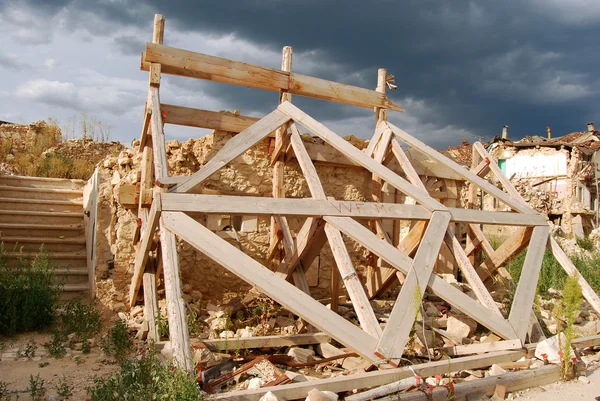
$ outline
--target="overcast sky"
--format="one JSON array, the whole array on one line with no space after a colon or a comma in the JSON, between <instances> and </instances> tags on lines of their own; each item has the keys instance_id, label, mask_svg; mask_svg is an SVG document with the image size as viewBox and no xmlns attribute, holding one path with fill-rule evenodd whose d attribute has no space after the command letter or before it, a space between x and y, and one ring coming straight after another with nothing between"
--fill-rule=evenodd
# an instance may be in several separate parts
<instances>
[{"instance_id":1,"label":"overcast sky","mask_svg":"<svg viewBox=\"0 0 600 401\"><path fill-rule=\"evenodd\" d=\"M153 15L160 12L166 16L165 44L275 68L281 67L281 48L287 44L294 48L293 71L373 89L376 85L377 69L385 66L396 77L397 91L388 95L405 108L405 113L389 112L391 121L433 146L440 147L497 135L507 123L512 138L545 133L545 125L550 125L555 136L584 129L586 122L600 118L600 48L600 0L520 0L490 1L378 0L369 1L287 0L205 1L111 0L0 0L0 120L23 123L54 117L63 123L71 116L84 112L113 127L111 139L129 143L140 135L143 106L147 93L148 73L139 70L140 54L152 36ZM161 102L213 110L240 110L244 115L263 116L277 106L277 93L164 75L161 90ZM371 110L295 97L294 102L339 134L370 138L375 120ZM184 139L205 134L201 130L166 127L166 137Z\"/></svg>"}]
</instances>

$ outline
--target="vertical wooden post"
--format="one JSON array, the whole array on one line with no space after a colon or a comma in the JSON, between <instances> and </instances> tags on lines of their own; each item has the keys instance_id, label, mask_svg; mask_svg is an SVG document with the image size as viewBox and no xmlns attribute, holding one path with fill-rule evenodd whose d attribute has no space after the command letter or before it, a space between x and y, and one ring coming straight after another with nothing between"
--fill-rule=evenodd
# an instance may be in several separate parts
<instances>
[{"instance_id":1,"label":"vertical wooden post","mask_svg":"<svg viewBox=\"0 0 600 401\"><path fill-rule=\"evenodd\" d=\"M273 173L272 192L272 196L275 198L280 198L285 197L284 180L284 176L285 164L282 155L286 152L282 151L274 165ZM282 51L282 71L291 71L292 63L292 47L288 46L285 46ZM287 123L276 131L275 144L274 148L276 152L283 147L287 133ZM274 247L278 241L278 231L280 230L274 217L271 217L270 240L270 247ZM292 95L286 92L282 91L279 97L279 104L285 101L291 101Z\"/></svg>"},{"instance_id":2,"label":"vertical wooden post","mask_svg":"<svg viewBox=\"0 0 600 401\"><path fill-rule=\"evenodd\" d=\"M382 182L381 178L374 174L372 176L372 198L374 202L381 202L382 194ZM378 77L376 91L385 94L386 90L386 84L387 70L381 67L378 71ZM383 155L382 160L385 158L385 154L389 145L389 137L382 135L379 142L376 147L373 156L378 155ZM382 265L382 260L372 253L369 255L369 260L368 275L375 275L375 269L379 269ZM387 110L382 108L375 108L376 118L376 130L380 122L387 120ZM383 234L375 221L371 221L370 223L372 231L382 237ZM388 142L383 140L388 137ZM386 147L384 149L380 147Z\"/></svg>"},{"instance_id":3,"label":"vertical wooden post","mask_svg":"<svg viewBox=\"0 0 600 401\"><path fill-rule=\"evenodd\" d=\"M149 264L146 269L146 271L143 275L144 306L144 316L147 321L149 326L148 341L158 342L160 340L155 318L159 312L157 300L156 283L156 270L154 266L154 258L150 258Z\"/></svg>"}]
</instances>

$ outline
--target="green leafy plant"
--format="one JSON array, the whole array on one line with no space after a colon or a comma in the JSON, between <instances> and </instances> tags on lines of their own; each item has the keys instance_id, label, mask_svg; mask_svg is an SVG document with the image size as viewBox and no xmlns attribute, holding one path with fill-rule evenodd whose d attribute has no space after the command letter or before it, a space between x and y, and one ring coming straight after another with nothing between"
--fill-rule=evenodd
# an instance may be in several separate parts
<instances>
[{"instance_id":1,"label":"green leafy plant","mask_svg":"<svg viewBox=\"0 0 600 401\"><path fill-rule=\"evenodd\" d=\"M580 311L580 307L583 300L581 287L575 277L568 277L563 288L563 293L562 302L557 302L553 311L553 315L557 323L560 347L562 351L562 375L564 380L572 379L575 375L572 365L571 358L571 346L574 334L573 331L573 324ZM563 345L560 342L563 320L565 323L564 333L565 341Z\"/></svg>"},{"instance_id":2,"label":"green leafy plant","mask_svg":"<svg viewBox=\"0 0 600 401\"><path fill-rule=\"evenodd\" d=\"M66 341L66 337L60 330L56 329L53 332L52 340L44 344L44 347L53 358L59 359L63 358L66 354L66 349L63 343Z\"/></svg>"},{"instance_id":3,"label":"green leafy plant","mask_svg":"<svg viewBox=\"0 0 600 401\"><path fill-rule=\"evenodd\" d=\"M95 377L93 385L87 389L91 401L123 401L146 400L162 400L199 401L203 399L203 395L198 389L195 378L183 370L170 364L163 364L153 352L147 356L139 359L127 360L121 365L121 371L117 374L106 377Z\"/></svg>"},{"instance_id":4,"label":"green leafy plant","mask_svg":"<svg viewBox=\"0 0 600 401\"><path fill-rule=\"evenodd\" d=\"M45 381L41 378L39 374L35 375L37 376L30 375L30 384L28 390L31 396L32 401L44 401L46 396Z\"/></svg>"},{"instance_id":5,"label":"green leafy plant","mask_svg":"<svg viewBox=\"0 0 600 401\"><path fill-rule=\"evenodd\" d=\"M17 357L22 358L31 358L35 356L36 351L38 347L36 343L33 339L31 339L25 344L24 348L18 350L17 355Z\"/></svg>"},{"instance_id":6,"label":"green leafy plant","mask_svg":"<svg viewBox=\"0 0 600 401\"><path fill-rule=\"evenodd\" d=\"M592 239L588 236L583 236L585 237L576 237L576 244L581 248L588 251L592 251L594 247L594 243Z\"/></svg>"},{"instance_id":7,"label":"green leafy plant","mask_svg":"<svg viewBox=\"0 0 600 401\"><path fill-rule=\"evenodd\" d=\"M161 314L162 313L158 313L155 317L155 322L157 327L158 333L160 339L165 339L169 337L169 328L168 319Z\"/></svg>"},{"instance_id":8,"label":"green leafy plant","mask_svg":"<svg viewBox=\"0 0 600 401\"><path fill-rule=\"evenodd\" d=\"M86 304L81 302L81 300L74 300L69 302L68 302L59 314L63 331L66 335L74 333L78 340L82 342L89 352L89 347L88 340L100 330L101 323L100 314L97 308L94 304Z\"/></svg>"},{"instance_id":9,"label":"green leafy plant","mask_svg":"<svg viewBox=\"0 0 600 401\"><path fill-rule=\"evenodd\" d=\"M109 331L107 335L103 338L101 346L106 355L115 359L121 364L125 361L128 355L131 350L132 344L127 332L127 326L122 320L118 320L115 324Z\"/></svg>"},{"instance_id":10,"label":"green leafy plant","mask_svg":"<svg viewBox=\"0 0 600 401\"><path fill-rule=\"evenodd\" d=\"M58 395L64 400L68 400L72 395L73 391L73 386L70 386L67 381L65 375L64 377L64 373L61 379L60 377L54 387L56 390Z\"/></svg>"},{"instance_id":11,"label":"green leafy plant","mask_svg":"<svg viewBox=\"0 0 600 401\"><path fill-rule=\"evenodd\" d=\"M11 335L16 333L43 329L51 325L55 318L55 313L59 300L62 284L55 274L52 262L51 255L42 248L40 254L33 258L26 257L26 255L21 255L14 266L9 266L9 260L2 242L0 246L0 311L0 334L7 334Z\"/></svg>"}]
</instances>

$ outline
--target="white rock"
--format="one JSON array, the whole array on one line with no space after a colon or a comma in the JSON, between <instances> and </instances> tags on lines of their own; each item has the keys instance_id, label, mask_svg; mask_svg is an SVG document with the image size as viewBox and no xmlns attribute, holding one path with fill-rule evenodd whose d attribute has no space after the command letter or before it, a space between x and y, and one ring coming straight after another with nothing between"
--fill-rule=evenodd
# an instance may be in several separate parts
<instances>
[{"instance_id":1,"label":"white rock","mask_svg":"<svg viewBox=\"0 0 600 401\"><path fill-rule=\"evenodd\" d=\"M127 315L123 312L119 312L118 315L119 319L126 322L128 320Z\"/></svg>"},{"instance_id":2,"label":"white rock","mask_svg":"<svg viewBox=\"0 0 600 401\"><path fill-rule=\"evenodd\" d=\"M172 352L171 342L170 341L166 341L164 345L162 351L161 349L161 354L166 360L171 361L173 357Z\"/></svg>"},{"instance_id":3,"label":"white rock","mask_svg":"<svg viewBox=\"0 0 600 401\"><path fill-rule=\"evenodd\" d=\"M496 364L493 364L490 368L488 372L489 376L499 376L507 373L508 372Z\"/></svg>"},{"instance_id":4,"label":"white rock","mask_svg":"<svg viewBox=\"0 0 600 401\"><path fill-rule=\"evenodd\" d=\"M475 331L477 327L477 323L475 320L468 317L458 315L460 316L450 316L447 321L447 330L448 334L460 343L464 337L468 337L471 333Z\"/></svg>"},{"instance_id":5,"label":"white rock","mask_svg":"<svg viewBox=\"0 0 600 401\"><path fill-rule=\"evenodd\" d=\"M312 389L312 390L308 392L308 396L306 397L305 401L337 401L339 396L335 393L328 391L320 391L316 389Z\"/></svg>"},{"instance_id":6,"label":"white rock","mask_svg":"<svg viewBox=\"0 0 600 401\"><path fill-rule=\"evenodd\" d=\"M261 401L278 401L278 399L273 393L269 391L258 400Z\"/></svg>"},{"instance_id":7,"label":"white rock","mask_svg":"<svg viewBox=\"0 0 600 401\"><path fill-rule=\"evenodd\" d=\"M288 352L287 355L293 357L295 362L305 363L306 362L310 362L314 361L315 352L311 349L307 349L298 347L293 347L295 348L291 348Z\"/></svg>"},{"instance_id":8,"label":"white rock","mask_svg":"<svg viewBox=\"0 0 600 401\"><path fill-rule=\"evenodd\" d=\"M254 330L252 327L248 326L243 329L240 329L237 331L235 336L241 338L250 338L255 336Z\"/></svg>"},{"instance_id":9,"label":"white rock","mask_svg":"<svg viewBox=\"0 0 600 401\"><path fill-rule=\"evenodd\" d=\"M262 382L260 378L253 378L249 380L249 381L247 389L250 390L256 390L261 388Z\"/></svg>"},{"instance_id":10,"label":"white rock","mask_svg":"<svg viewBox=\"0 0 600 401\"><path fill-rule=\"evenodd\" d=\"M536 358L543 360L542 354L546 354L548 361L553 364L560 364L561 360L559 353L566 340L565 334L560 333L560 342L561 346L559 348L559 335L556 335L538 343L536 347L535 354ZM574 355L574 353L571 349L571 354ZM564 357L570 357L569 355Z\"/></svg>"},{"instance_id":11,"label":"white rock","mask_svg":"<svg viewBox=\"0 0 600 401\"><path fill-rule=\"evenodd\" d=\"M216 361L215 355L209 350L206 348L202 348L200 349L196 349L194 353L193 358L195 364L202 363L211 363L215 361Z\"/></svg>"},{"instance_id":12,"label":"white rock","mask_svg":"<svg viewBox=\"0 0 600 401\"><path fill-rule=\"evenodd\" d=\"M135 317L139 315L143 312L143 307L138 305L134 307L130 310L130 315L131 317Z\"/></svg>"},{"instance_id":13,"label":"white rock","mask_svg":"<svg viewBox=\"0 0 600 401\"><path fill-rule=\"evenodd\" d=\"M600 333L600 321L589 321L585 324L580 326L576 325L573 326L573 330L577 337L584 337L593 336Z\"/></svg>"},{"instance_id":14,"label":"white rock","mask_svg":"<svg viewBox=\"0 0 600 401\"><path fill-rule=\"evenodd\" d=\"M220 333L219 336L222 339L233 339L235 338L235 334L233 331L229 330L225 330Z\"/></svg>"}]
</instances>

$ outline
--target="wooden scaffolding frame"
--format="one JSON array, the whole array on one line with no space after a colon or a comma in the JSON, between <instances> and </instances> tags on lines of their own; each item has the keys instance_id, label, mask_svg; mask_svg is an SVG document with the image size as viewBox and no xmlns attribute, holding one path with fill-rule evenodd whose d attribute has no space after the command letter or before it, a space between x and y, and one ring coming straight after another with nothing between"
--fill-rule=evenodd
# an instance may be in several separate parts
<instances>
[{"instance_id":1,"label":"wooden scaffolding frame","mask_svg":"<svg viewBox=\"0 0 600 401\"><path fill-rule=\"evenodd\" d=\"M468 170L387 121L387 110L402 111L401 107L389 100L385 93L387 73L381 68L376 91L364 89L291 72L292 48L284 47L281 71L164 46L164 16L155 15L153 40L142 55L141 69L149 71L149 87L140 144L143 153L138 211L140 227L133 275L129 295L129 305L135 305L143 282L144 315L149 322L150 338L158 339L154 318L157 312L156 276L163 273L170 335L174 359L182 368L193 369L176 243L176 235L310 324L374 363L383 366L396 365L403 352L425 291L430 291L493 332L513 345L524 343L530 325L536 286L546 246L549 242L549 228L545 219L526 204L480 144L475 145L473 169ZM170 74L279 92L279 107L261 119L161 104L159 94L161 74ZM274 137L272 198L227 196L195 193L209 177L228 163L268 137ZM373 173L373 202L356 202L332 199L325 193L306 145L300 137L299 124L342 154L352 163ZM165 146L164 127L167 123L237 132L209 162L190 177L169 177ZM186 213L271 216L270 257L278 256L274 250L281 246L284 255L271 270L228 243ZM292 94L373 109L377 115L375 133L366 151L360 151L292 103ZM427 179L418 174L403 144L470 184L469 203L474 206L478 189L494 197L510 208L512 212L496 212L456 207L456 203L434 198L427 187ZM505 319L483 283L500 272L506 261L526 247L528 251L509 317ZM326 241L330 245L337 267L333 274L331 309L311 297L305 272ZM285 155L295 154L311 194L311 198L299 199L285 198L283 183ZM441 249L452 254L462 274L475 293L475 300L452 286L433 271ZM403 284L386 326L381 328L369 301L384 292L397 280ZM361 282L342 237L347 236L369 250L373 256L366 285ZM519 230L497 250L493 249L480 228L481 224L519 226ZM341 283L345 287L359 320L358 327L335 312ZM416 204L381 203L381 186L385 182ZM565 269L587 285L552 238L549 245ZM307 218L296 236L290 230L287 219L290 215ZM468 226L468 242L465 249L455 234L455 224ZM399 241L399 223L402 219L413 223L410 232ZM589 286L583 288L586 298L600 311L600 302ZM389 169L385 164L389 158L395 158L405 177ZM384 231L382 219L394 219L393 239ZM506 192L484 179L490 171L500 180ZM475 268L473 255L482 249L489 257ZM156 230L160 245L153 251ZM369 228L354 219L371 221ZM449 185L444 193L457 190Z\"/></svg>"}]
</instances>

